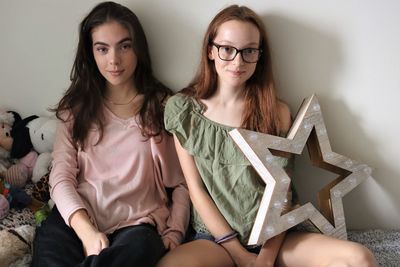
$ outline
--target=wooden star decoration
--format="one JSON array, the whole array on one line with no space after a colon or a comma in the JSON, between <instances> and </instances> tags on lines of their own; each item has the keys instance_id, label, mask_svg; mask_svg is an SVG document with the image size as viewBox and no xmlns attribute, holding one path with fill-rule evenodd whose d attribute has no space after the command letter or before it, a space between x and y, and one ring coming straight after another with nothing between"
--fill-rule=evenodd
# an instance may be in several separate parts
<instances>
[{"instance_id":1,"label":"wooden star decoration","mask_svg":"<svg viewBox=\"0 0 400 267\"><path fill-rule=\"evenodd\" d=\"M372 169L367 165L336 153L332 151L323 119L321 109L316 96L312 95L304 100L298 112L295 120L286 138L236 128L228 133L241 150L266 184L265 189L249 240L248 245L262 244L269 239L308 219L321 233L343 239L347 239L347 235L342 198L364 180L371 175ZM291 180L287 173L277 161L274 155L279 155L283 152L291 154L301 154L306 144L312 164L339 175L336 179L324 186L317 194L319 210L309 202L282 215L282 213Z\"/></svg>"}]
</instances>

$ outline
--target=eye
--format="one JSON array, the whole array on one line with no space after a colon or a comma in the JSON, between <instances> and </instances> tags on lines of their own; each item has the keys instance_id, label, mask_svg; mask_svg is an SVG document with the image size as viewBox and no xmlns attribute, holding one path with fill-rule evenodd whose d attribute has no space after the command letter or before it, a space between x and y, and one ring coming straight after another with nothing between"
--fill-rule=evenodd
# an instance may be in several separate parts
<instances>
[{"instance_id":1,"label":"eye","mask_svg":"<svg viewBox=\"0 0 400 267\"><path fill-rule=\"evenodd\" d=\"M235 53L235 51L236 49L232 47L228 46L221 46L220 48L221 52L225 53L226 54L231 54Z\"/></svg>"},{"instance_id":2,"label":"eye","mask_svg":"<svg viewBox=\"0 0 400 267\"><path fill-rule=\"evenodd\" d=\"M259 50L254 48L247 48L243 50L244 53L249 55L256 54L257 54Z\"/></svg>"},{"instance_id":3,"label":"eye","mask_svg":"<svg viewBox=\"0 0 400 267\"><path fill-rule=\"evenodd\" d=\"M3 122L2 125L3 130L5 127Z\"/></svg>"},{"instance_id":4,"label":"eye","mask_svg":"<svg viewBox=\"0 0 400 267\"><path fill-rule=\"evenodd\" d=\"M103 46L97 46L96 49L96 51L100 53L101 54L106 54L108 52L108 48Z\"/></svg>"},{"instance_id":5,"label":"eye","mask_svg":"<svg viewBox=\"0 0 400 267\"><path fill-rule=\"evenodd\" d=\"M41 139L44 140L44 134L42 132L41 137Z\"/></svg>"},{"instance_id":6,"label":"eye","mask_svg":"<svg viewBox=\"0 0 400 267\"><path fill-rule=\"evenodd\" d=\"M132 46L131 43L125 43L121 44L121 45L120 49L123 50L127 50L131 49Z\"/></svg>"}]
</instances>

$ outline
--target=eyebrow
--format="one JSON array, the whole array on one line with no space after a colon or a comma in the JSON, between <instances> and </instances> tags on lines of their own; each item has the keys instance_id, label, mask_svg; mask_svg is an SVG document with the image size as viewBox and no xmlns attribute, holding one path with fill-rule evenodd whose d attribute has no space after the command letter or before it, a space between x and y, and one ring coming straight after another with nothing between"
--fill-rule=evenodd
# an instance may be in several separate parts
<instances>
[{"instance_id":1,"label":"eyebrow","mask_svg":"<svg viewBox=\"0 0 400 267\"><path fill-rule=\"evenodd\" d=\"M92 45L94 46L99 45L110 46L109 44L99 41L96 42ZM127 37L123 39L118 42L117 44L119 44L123 43L127 41L131 41L133 40L129 37Z\"/></svg>"},{"instance_id":2,"label":"eyebrow","mask_svg":"<svg viewBox=\"0 0 400 267\"><path fill-rule=\"evenodd\" d=\"M229 46L233 46L233 43L227 40L222 40L218 42L220 45ZM252 43L248 43L243 47L246 47L254 45L259 45L259 43L255 42L250 42ZM223 43L225 44L220 44Z\"/></svg>"}]
</instances>

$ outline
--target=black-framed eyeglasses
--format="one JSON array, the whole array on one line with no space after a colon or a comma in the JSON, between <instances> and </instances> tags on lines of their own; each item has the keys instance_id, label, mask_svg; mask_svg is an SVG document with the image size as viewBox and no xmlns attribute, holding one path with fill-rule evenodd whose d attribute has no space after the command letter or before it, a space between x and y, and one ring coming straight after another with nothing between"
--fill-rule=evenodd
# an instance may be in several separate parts
<instances>
[{"instance_id":1,"label":"black-framed eyeglasses","mask_svg":"<svg viewBox=\"0 0 400 267\"><path fill-rule=\"evenodd\" d=\"M263 50L256 48L248 48L238 49L234 47L225 45L220 45L213 42L211 44L217 48L218 50L218 55L221 60L228 61L233 61L239 52L244 62L249 63L256 63L259 59Z\"/></svg>"}]
</instances>

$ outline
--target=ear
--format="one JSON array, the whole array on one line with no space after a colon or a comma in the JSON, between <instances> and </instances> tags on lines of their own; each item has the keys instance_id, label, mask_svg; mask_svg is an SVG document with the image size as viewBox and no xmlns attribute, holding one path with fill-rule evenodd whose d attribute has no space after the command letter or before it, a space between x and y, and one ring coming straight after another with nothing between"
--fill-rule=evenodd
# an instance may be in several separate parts
<instances>
[{"instance_id":1,"label":"ear","mask_svg":"<svg viewBox=\"0 0 400 267\"><path fill-rule=\"evenodd\" d=\"M209 60L213 61L215 59L213 51L214 51L213 48L212 44L211 46L210 44L207 49L208 49L208 56Z\"/></svg>"}]
</instances>

